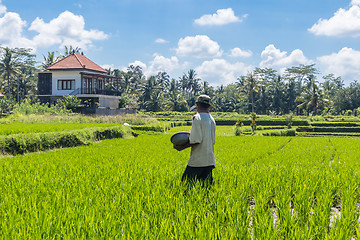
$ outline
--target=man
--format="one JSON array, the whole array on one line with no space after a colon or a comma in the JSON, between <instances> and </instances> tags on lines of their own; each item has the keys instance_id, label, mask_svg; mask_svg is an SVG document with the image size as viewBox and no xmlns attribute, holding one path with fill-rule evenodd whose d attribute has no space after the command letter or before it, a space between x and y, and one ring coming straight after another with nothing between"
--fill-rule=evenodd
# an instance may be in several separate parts
<instances>
[{"instance_id":1,"label":"man","mask_svg":"<svg viewBox=\"0 0 360 240\"><path fill-rule=\"evenodd\" d=\"M215 135L216 125L214 119L209 113L210 103L210 97L206 95L200 95L196 102L197 109L197 113L193 116L192 125L189 138L189 144L182 146L174 146L175 149L179 151L186 149L186 148L191 147L191 154L186 168L184 172L181 180L184 181L186 180L191 181L198 180L212 184L213 180L212 171L215 167L215 158L214 153Z\"/></svg>"}]
</instances>

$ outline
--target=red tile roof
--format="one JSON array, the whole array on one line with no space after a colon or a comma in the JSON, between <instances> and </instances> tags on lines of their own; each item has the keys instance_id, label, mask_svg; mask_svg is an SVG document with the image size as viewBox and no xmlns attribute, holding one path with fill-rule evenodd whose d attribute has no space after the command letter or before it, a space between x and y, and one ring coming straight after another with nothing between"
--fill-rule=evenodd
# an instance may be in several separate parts
<instances>
[{"instance_id":1,"label":"red tile roof","mask_svg":"<svg viewBox=\"0 0 360 240\"><path fill-rule=\"evenodd\" d=\"M54 63L46 68L48 70L63 70L78 69L91 70L104 73L107 73L107 71L83 55L81 54L75 53L69 55L62 59Z\"/></svg>"}]
</instances>

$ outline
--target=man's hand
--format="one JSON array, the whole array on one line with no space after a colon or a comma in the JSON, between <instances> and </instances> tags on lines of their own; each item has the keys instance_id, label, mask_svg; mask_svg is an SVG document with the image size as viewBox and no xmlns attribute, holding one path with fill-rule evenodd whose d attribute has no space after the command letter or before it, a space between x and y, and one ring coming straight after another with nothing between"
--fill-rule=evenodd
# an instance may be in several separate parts
<instances>
[{"instance_id":1,"label":"man's hand","mask_svg":"<svg viewBox=\"0 0 360 240\"><path fill-rule=\"evenodd\" d=\"M186 145L182 145L182 146L177 145L173 145L173 148L179 151L181 151L187 148L188 147L190 146Z\"/></svg>"},{"instance_id":2,"label":"man's hand","mask_svg":"<svg viewBox=\"0 0 360 240\"><path fill-rule=\"evenodd\" d=\"M192 144L188 143L189 144L179 146L177 145L173 145L173 148L179 151L181 151L189 147L192 147L197 145L200 143L196 143Z\"/></svg>"}]
</instances>

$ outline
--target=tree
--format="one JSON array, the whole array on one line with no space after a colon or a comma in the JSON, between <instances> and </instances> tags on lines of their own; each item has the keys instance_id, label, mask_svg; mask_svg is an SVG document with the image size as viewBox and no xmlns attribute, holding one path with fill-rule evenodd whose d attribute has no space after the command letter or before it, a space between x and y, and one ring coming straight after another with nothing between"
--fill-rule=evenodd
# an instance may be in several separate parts
<instances>
[{"instance_id":1,"label":"tree","mask_svg":"<svg viewBox=\"0 0 360 240\"><path fill-rule=\"evenodd\" d=\"M297 107L300 109L305 109L308 111L312 111L312 115L316 115L318 107L319 108L320 107L324 100L323 96L319 88L316 79L315 81L315 76L309 76L304 87L304 90L298 98L297 96L296 102L300 102L300 103Z\"/></svg>"},{"instance_id":2,"label":"tree","mask_svg":"<svg viewBox=\"0 0 360 240\"><path fill-rule=\"evenodd\" d=\"M315 64L306 65L300 64L299 66L295 67L291 67L286 69L285 72L285 76L288 78L292 78L300 84L300 86L302 85L302 81L309 78L310 76L314 76L319 73L317 69L315 68Z\"/></svg>"},{"instance_id":3,"label":"tree","mask_svg":"<svg viewBox=\"0 0 360 240\"><path fill-rule=\"evenodd\" d=\"M53 52L48 52L48 55L46 56L43 55L44 62L43 60L43 63L39 66L44 70L49 66L56 62L60 59L60 56L55 57L55 53Z\"/></svg>"},{"instance_id":4,"label":"tree","mask_svg":"<svg viewBox=\"0 0 360 240\"><path fill-rule=\"evenodd\" d=\"M144 75L141 67L139 66L130 65L127 69L127 80L126 78L127 84L127 88L129 92L134 94L136 93L139 86L143 84L145 80L145 76Z\"/></svg>"},{"instance_id":5,"label":"tree","mask_svg":"<svg viewBox=\"0 0 360 240\"><path fill-rule=\"evenodd\" d=\"M60 52L60 56L58 57L63 58L67 56L75 53L79 53L80 55L81 51L81 48L77 47L74 48L72 45L68 46L65 45L64 48L64 52L62 55Z\"/></svg>"},{"instance_id":6,"label":"tree","mask_svg":"<svg viewBox=\"0 0 360 240\"><path fill-rule=\"evenodd\" d=\"M16 80L17 88L17 102L19 103L23 100L29 95L35 95L37 92L37 79L35 74L36 70L36 68L32 66L23 65L20 70L20 73L17 77L17 82Z\"/></svg>"},{"instance_id":7,"label":"tree","mask_svg":"<svg viewBox=\"0 0 360 240\"><path fill-rule=\"evenodd\" d=\"M164 96L164 92L162 87L155 76L151 76L141 85L139 94L140 107L146 110L147 111L154 111L152 112L160 111L162 108Z\"/></svg>"},{"instance_id":8,"label":"tree","mask_svg":"<svg viewBox=\"0 0 360 240\"><path fill-rule=\"evenodd\" d=\"M194 105L196 96L202 91L202 88L200 83L201 81L201 79L197 77L197 74L194 69L190 69L189 71L180 78L180 81L181 87L187 99L188 104L190 104L189 107Z\"/></svg>"},{"instance_id":9,"label":"tree","mask_svg":"<svg viewBox=\"0 0 360 240\"><path fill-rule=\"evenodd\" d=\"M34 66L35 62L34 59L35 55L31 54L31 49L17 48L11 49L7 47L0 47L1 54L0 57L0 65L1 89L5 89L5 95L9 98L14 98L16 91L18 88L18 78L21 73L21 69L24 67L29 67Z\"/></svg>"},{"instance_id":10,"label":"tree","mask_svg":"<svg viewBox=\"0 0 360 240\"><path fill-rule=\"evenodd\" d=\"M238 78L238 85L239 85L241 90L246 94L250 101L251 107L251 112L255 112L254 107L254 96L258 91L258 82L254 74L252 73L248 73L247 75L242 77Z\"/></svg>"},{"instance_id":11,"label":"tree","mask_svg":"<svg viewBox=\"0 0 360 240\"><path fill-rule=\"evenodd\" d=\"M179 111L181 112L188 111L188 108L187 103L180 91L180 83L174 79L171 79L169 86L168 92L166 96L166 100L165 107L166 105L166 110Z\"/></svg>"},{"instance_id":12,"label":"tree","mask_svg":"<svg viewBox=\"0 0 360 240\"><path fill-rule=\"evenodd\" d=\"M165 72L158 72L157 76L156 74L156 79L159 86L163 87L165 89L169 86L170 82L170 76Z\"/></svg>"},{"instance_id":13,"label":"tree","mask_svg":"<svg viewBox=\"0 0 360 240\"><path fill-rule=\"evenodd\" d=\"M271 101L271 105L270 107L275 113L279 114L284 112L284 108L283 104L284 100L284 92L285 88L284 84L280 75L276 76L271 83L270 88Z\"/></svg>"},{"instance_id":14,"label":"tree","mask_svg":"<svg viewBox=\"0 0 360 240\"><path fill-rule=\"evenodd\" d=\"M4 114L6 114L11 111L14 107L16 103L10 99L8 99L5 97L1 97L0 100L0 117Z\"/></svg>"}]
</instances>

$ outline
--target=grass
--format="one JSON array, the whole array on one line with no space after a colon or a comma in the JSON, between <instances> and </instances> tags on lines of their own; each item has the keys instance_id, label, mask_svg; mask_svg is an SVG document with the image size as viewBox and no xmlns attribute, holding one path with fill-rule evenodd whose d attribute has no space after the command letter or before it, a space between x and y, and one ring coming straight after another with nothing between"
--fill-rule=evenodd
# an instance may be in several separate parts
<instances>
[{"instance_id":1,"label":"grass","mask_svg":"<svg viewBox=\"0 0 360 240\"><path fill-rule=\"evenodd\" d=\"M51 123L52 122L38 123L29 123L17 122L13 122L8 124L0 124L0 135L7 135L23 133L30 133L51 132L66 131L80 129L96 127L107 127L119 125L115 123L61 123L57 122Z\"/></svg>"},{"instance_id":2,"label":"grass","mask_svg":"<svg viewBox=\"0 0 360 240\"><path fill-rule=\"evenodd\" d=\"M0 230L0 238L17 239L60 238L71 239L105 238L142 239L281 239L348 239L359 236L358 211L360 182L359 139L335 138L267 137L248 137L218 136L215 150L217 163L214 172L215 183L209 192L197 186L187 189L180 181L191 150L179 152L173 149L169 139L170 133L159 135L143 135L133 139L118 139L108 140L92 145L1 159L0 186ZM341 209L341 217L331 220L333 208ZM226 134L228 128L217 130Z\"/></svg>"},{"instance_id":3,"label":"grass","mask_svg":"<svg viewBox=\"0 0 360 240\"><path fill-rule=\"evenodd\" d=\"M235 136L235 127L233 126L217 126L216 129L216 136ZM174 133L183 131L190 132L191 126L182 126L180 127L175 127L170 129L165 132L169 134L174 134Z\"/></svg>"}]
</instances>

